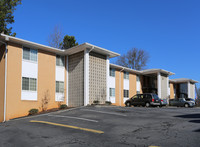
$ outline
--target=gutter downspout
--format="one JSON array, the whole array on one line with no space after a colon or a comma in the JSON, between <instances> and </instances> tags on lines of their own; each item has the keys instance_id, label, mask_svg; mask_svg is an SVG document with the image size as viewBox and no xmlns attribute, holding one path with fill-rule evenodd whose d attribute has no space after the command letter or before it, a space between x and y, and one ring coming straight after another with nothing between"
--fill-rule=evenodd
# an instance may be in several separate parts
<instances>
[{"instance_id":1,"label":"gutter downspout","mask_svg":"<svg viewBox=\"0 0 200 147\"><path fill-rule=\"evenodd\" d=\"M93 47L89 50L88 54L89 53L94 49L94 46L91 46Z\"/></svg>"},{"instance_id":2,"label":"gutter downspout","mask_svg":"<svg viewBox=\"0 0 200 147\"><path fill-rule=\"evenodd\" d=\"M122 102L121 97L121 72L126 68L122 68L124 69L120 70L119 75L120 73L119 82L120 82L119 85L119 94L120 98L119 96L120 100L120 107L121 105L121 100Z\"/></svg>"},{"instance_id":3,"label":"gutter downspout","mask_svg":"<svg viewBox=\"0 0 200 147\"><path fill-rule=\"evenodd\" d=\"M1 43L5 44L5 83L4 87L5 85L4 92L4 118L3 122L7 121L6 120L6 99L7 85L7 43L0 41Z\"/></svg>"}]
</instances>

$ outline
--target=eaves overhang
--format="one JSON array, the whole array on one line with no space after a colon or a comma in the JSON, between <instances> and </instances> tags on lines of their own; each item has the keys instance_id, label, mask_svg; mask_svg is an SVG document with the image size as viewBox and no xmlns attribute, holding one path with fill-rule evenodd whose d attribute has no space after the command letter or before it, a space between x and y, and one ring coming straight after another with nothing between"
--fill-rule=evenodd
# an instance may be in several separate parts
<instances>
[{"instance_id":1,"label":"eaves overhang","mask_svg":"<svg viewBox=\"0 0 200 147\"><path fill-rule=\"evenodd\" d=\"M176 84L181 83L185 83L189 82L194 83L200 83L197 81L192 79L184 78L181 78L177 79L170 79L169 82L172 83L178 83Z\"/></svg>"},{"instance_id":2,"label":"eaves overhang","mask_svg":"<svg viewBox=\"0 0 200 147\"><path fill-rule=\"evenodd\" d=\"M3 41L7 42L11 42L23 45L24 46L31 47L37 49L43 50L57 54L62 55L71 55L81 51L85 51L83 50L88 49L92 51L109 57L109 58L113 58L114 57L120 56L120 54L116 53L106 49L93 45L89 43L84 43L74 47L67 49L60 49L44 45L29 41L15 37L3 34L0 34L0 39Z\"/></svg>"},{"instance_id":3,"label":"eaves overhang","mask_svg":"<svg viewBox=\"0 0 200 147\"><path fill-rule=\"evenodd\" d=\"M110 63L110 68L118 69L118 70L122 71L126 71L132 73L138 74L138 75L142 74L141 71L135 70L130 68L124 67L119 65L113 64Z\"/></svg>"}]
</instances>

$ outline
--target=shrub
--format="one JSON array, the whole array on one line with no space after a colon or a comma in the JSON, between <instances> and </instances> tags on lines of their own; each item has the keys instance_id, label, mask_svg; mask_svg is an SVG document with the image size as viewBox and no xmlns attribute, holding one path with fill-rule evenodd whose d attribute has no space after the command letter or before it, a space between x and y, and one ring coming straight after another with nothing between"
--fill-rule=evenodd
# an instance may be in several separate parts
<instances>
[{"instance_id":1,"label":"shrub","mask_svg":"<svg viewBox=\"0 0 200 147\"><path fill-rule=\"evenodd\" d=\"M98 100L94 100L93 103L94 104L99 104L99 101Z\"/></svg>"},{"instance_id":2,"label":"shrub","mask_svg":"<svg viewBox=\"0 0 200 147\"><path fill-rule=\"evenodd\" d=\"M113 104L109 101L106 101L105 104L109 105Z\"/></svg>"},{"instance_id":3,"label":"shrub","mask_svg":"<svg viewBox=\"0 0 200 147\"><path fill-rule=\"evenodd\" d=\"M66 109L67 107L67 105L65 104L61 104L59 108L62 109Z\"/></svg>"},{"instance_id":4,"label":"shrub","mask_svg":"<svg viewBox=\"0 0 200 147\"><path fill-rule=\"evenodd\" d=\"M36 108L29 110L29 115L33 115L38 113L38 109L34 109Z\"/></svg>"}]
</instances>

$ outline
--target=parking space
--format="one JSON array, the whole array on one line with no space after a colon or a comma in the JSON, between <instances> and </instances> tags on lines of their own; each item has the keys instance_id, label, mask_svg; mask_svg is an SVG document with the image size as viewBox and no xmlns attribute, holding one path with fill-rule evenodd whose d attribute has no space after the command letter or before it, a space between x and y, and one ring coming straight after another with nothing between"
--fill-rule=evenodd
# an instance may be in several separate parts
<instances>
[{"instance_id":1,"label":"parking space","mask_svg":"<svg viewBox=\"0 0 200 147\"><path fill-rule=\"evenodd\" d=\"M200 108L183 108L169 107L157 108L131 107L99 106L93 107L89 106L87 107L82 107L74 109L55 112L36 116L13 120L0 124L0 146L21 146L19 147L28 146L68 146L198 146L200 134Z\"/></svg>"}]
</instances>

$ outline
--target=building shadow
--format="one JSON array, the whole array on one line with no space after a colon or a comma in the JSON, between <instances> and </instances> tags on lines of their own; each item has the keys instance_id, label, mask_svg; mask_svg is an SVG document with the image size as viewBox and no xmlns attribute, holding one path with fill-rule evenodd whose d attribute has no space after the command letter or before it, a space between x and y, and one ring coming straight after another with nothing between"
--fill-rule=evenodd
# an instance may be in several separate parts
<instances>
[{"instance_id":1,"label":"building shadow","mask_svg":"<svg viewBox=\"0 0 200 147\"><path fill-rule=\"evenodd\" d=\"M200 132L200 129L196 129L198 130L194 130L193 132Z\"/></svg>"},{"instance_id":2,"label":"building shadow","mask_svg":"<svg viewBox=\"0 0 200 147\"><path fill-rule=\"evenodd\" d=\"M200 114L198 113L196 114L192 114L182 115L178 115L174 117L187 118L200 118Z\"/></svg>"},{"instance_id":3,"label":"building shadow","mask_svg":"<svg viewBox=\"0 0 200 147\"><path fill-rule=\"evenodd\" d=\"M200 123L200 120L191 120L188 122L196 123Z\"/></svg>"},{"instance_id":4,"label":"building shadow","mask_svg":"<svg viewBox=\"0 0 200 147\"><path fill-rule=\"evenodd\" d=\"M186 118L193 119L188 121L188 122L193 123L200 123L200 114L198 113L194 114L190 114L184 115L178 115L174 117ZM193 130L193 132L200 132L200 129L196 129L198 130Z\"/></svg>"}]
</instances>

